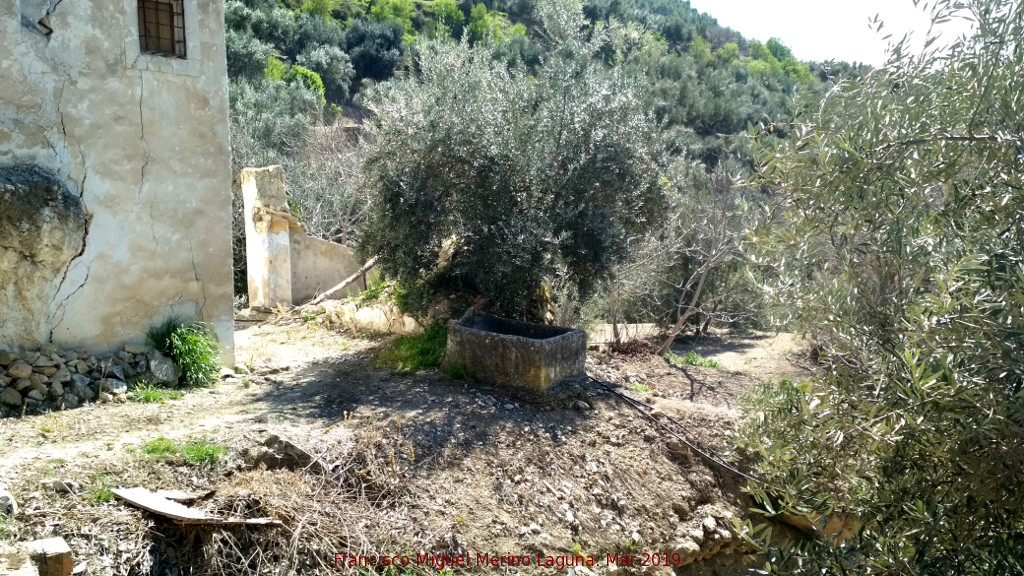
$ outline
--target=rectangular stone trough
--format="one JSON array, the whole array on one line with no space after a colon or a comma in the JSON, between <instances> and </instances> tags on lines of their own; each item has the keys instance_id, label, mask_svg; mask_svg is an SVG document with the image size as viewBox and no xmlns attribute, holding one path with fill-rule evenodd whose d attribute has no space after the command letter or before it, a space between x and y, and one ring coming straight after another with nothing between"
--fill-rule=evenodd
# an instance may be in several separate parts
<instances>
[{"instance_id":1,"label":"rectangular stone trough","mask_svg":"<svg viewBox=\"0 0 1024 576\"><path fill-rule=\"evenodd\" d=\"M449 330L444 364L450 371L460 372L471 380L543 395L552 387L569 379L585 377L586 335L582 330L503 319L473 309Z\"/></svg>"}]
</instances>

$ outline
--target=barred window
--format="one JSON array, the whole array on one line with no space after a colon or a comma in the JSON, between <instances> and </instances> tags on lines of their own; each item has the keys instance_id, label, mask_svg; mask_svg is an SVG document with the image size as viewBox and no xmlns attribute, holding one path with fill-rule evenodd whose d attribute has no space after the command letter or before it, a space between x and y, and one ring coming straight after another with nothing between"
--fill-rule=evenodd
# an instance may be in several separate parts
<instances>
[{"instance_id":1,"label":"barred window","mask_svg":"<svg viewBox=\"0 0 1024 576\"><path fill-rule=\"evenodd\" d=\"M138 0L138 12L140 51L144 53L153 53L173 57L186 58L186 50L183 0Z\"/></svg>"}]
</instances>

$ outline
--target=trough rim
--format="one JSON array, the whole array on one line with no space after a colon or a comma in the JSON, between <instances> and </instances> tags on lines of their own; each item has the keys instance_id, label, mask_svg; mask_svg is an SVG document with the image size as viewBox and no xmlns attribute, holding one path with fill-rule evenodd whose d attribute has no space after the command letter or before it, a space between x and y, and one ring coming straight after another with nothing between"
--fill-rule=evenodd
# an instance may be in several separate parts
<instances>
[{"instance_id":1,"label":"trough rim","mask_svg":"<svg viewBox=\"0 0 1024 576\"><path fill-rule=\"evenodd\" d=\"M586 332L577 328L553 326L557 328L563 328L567 330L561 334L542 339L525 337L525 336L505 334L499 332L487 331L464 325L463 322L470 318L482 316L504 321L529 325L531 324L545 326L546 325L504 318L478 310L472 310L452 325L452 330L458 329L485 336L497 337L509 339L534 347L547 347L575 337L577 333L582 336L586 343Z\"/></svg>"}]
</instances>

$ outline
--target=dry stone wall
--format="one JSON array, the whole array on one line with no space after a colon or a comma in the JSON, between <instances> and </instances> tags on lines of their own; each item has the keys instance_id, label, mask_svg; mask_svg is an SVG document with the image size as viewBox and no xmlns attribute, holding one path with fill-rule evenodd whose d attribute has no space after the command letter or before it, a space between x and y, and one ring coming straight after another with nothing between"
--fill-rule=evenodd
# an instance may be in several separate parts
<instances>
[{"instance_id":1,"label":"dry stone wall","mask_svg":"<svg viewBox=\"0 0 1024 576\"><path fill-rule=\"evenodd\" d=\"M87 402L122 402L126 401L129 384L141 380L158 384L175 384L180 373L173 361L155 351L142 346L129 345L112 356L98 357L83 351L66 351L54 345L46 345L40 349L18 353L0 352L0 416L14 416L75 408Z\"/></svg>"}]
</instances>

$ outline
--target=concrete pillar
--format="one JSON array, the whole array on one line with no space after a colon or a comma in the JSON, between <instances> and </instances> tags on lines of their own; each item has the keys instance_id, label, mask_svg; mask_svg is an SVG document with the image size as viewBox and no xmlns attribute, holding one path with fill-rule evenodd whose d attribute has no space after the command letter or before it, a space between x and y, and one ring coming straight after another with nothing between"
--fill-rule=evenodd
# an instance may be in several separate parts
<instances>
[{"instance_id":1,"label":"concrete pillar","mask_svg":"<svg viewBox=\"0 0 1024 576\"><path fill-rule=\"evenodd\" d=\"M294 218L289 212L286 199L283 170L279 165L263 168L246 168L241 171L240 178L244 204L248 289L250 306L274 307L279 304L292 305L290 237L289 228Z\"/></svg>"}]
</instances>

